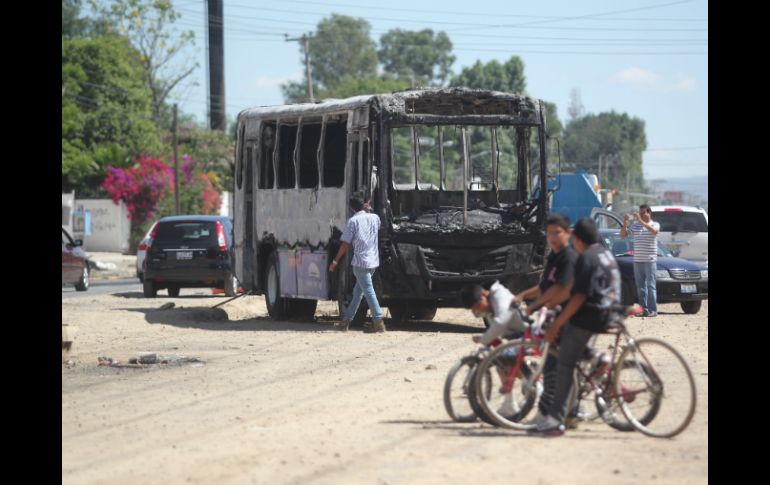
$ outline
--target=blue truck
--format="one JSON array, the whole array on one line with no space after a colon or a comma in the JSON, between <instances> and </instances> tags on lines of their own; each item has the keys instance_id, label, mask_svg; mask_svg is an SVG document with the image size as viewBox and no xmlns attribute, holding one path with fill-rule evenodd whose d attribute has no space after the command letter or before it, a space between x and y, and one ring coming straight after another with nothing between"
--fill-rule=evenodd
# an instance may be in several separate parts
<instances>
[{"instance_id":1,"label":"blue truck","mask_svg":"<svg viewBox=\"0 0 770 485\"><path fill-rule=\"evenodd\" d=\"M573 225L580 218L589 217L593 208L603 208L600 192L600 189L597 176L580 169L574 173L561 173L555 177L548 180L548 188L552 190L557 189L551 195L550 213L557 213L568 217Z\"/></svg>"}]
</instances>

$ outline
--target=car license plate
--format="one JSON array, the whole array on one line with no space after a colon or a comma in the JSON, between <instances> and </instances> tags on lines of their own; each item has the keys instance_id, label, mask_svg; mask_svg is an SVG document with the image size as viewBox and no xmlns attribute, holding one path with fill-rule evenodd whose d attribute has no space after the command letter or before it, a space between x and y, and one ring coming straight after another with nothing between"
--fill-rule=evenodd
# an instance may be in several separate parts
<instances>
[{"instance_id":1,"label":"car license plate","mask_svg":"<svg viewBox=\"0 0 770 485\"><path fill-rule=\"evenodd\" d=\"M191 251L179 251L178 250L176 259L179 260L188 260L192 259L193 252Z\"/></svg>"},{"instance_id":2,"label":"car license plate","mask_svg":"<svg viewBox=\"0 0 770 485\"><path fill-rule=\"evenodd\" d=\"M696 285L694 284L682 284L681 287L681 292L684 293L695 293L697 292Z\"/></svg>"}]
</instances>

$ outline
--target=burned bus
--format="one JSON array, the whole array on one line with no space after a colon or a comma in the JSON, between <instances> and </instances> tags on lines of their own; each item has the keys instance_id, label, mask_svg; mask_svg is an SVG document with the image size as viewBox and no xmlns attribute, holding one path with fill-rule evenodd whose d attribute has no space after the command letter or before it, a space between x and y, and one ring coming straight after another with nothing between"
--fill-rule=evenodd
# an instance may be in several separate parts
<instances>
[{"instance_id":1,"label":"burned bus","mask_svg":"<svg viewBox=\"0 0 770 485\"><path fill-rule=\"evenodd\" d=\"M352 294L354 280L349 264L352 251L348 251L336 272L328 272L329 263L339 248L341 233L351 213L347 202L353 194L362 196L382 221L379 237L380 266L373 279L379 300L395 320L432 319L438 307L460 307L459 290L466 284L497 279L515 292L536 284L542 271L546 249L545 222L547 211L545 128L545 102L527 96L491 91L456 88L448 89L414 89L379 95L366 95L317 103L252 108L240 112L237 119L234 205L235 269L241 285L256 294L264 294L271 318L312 318L318 300L337 300L340 314ZM358 319L367 308L363 300Z\"/></svg>"}]
</instances>

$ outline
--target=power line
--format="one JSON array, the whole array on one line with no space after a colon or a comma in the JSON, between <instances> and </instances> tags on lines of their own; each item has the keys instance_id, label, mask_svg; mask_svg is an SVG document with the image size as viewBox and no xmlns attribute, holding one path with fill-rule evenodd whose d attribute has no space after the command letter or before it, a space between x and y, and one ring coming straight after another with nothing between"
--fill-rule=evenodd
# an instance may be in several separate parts
<instances>
[{"instance_id":1,"label":"power line","mask_svg":"<svg viewBox=\"0 0 770 485\"><path fill-rule=\"evenodd\" d=\"M709 145L704 145L706 146L683 147L663 148L658 148L648 149L644 151L663 151L684 150L706 149L707 149Z\"/></svg>"},{"instance_id":2,"label":"power line","mask_svg":"<svg viewBox=\"0 0 770 485\"><path fill-rule=\"evenodd\" d=\"M659 8L678 4L691 2L693 0L681 0L679 1L662 4L613 11L594 14L590 14L579 16L567 17L554 20L538 20L517 24L510 25L507 27L520 27L535 24L539 24L553 22L559 22L567 20L589 19L592 17L605 16L620 13L626 13L634 11L646 10ZM463 30L472 29L469 27Z\"/></svg>"},{"instance_id":3,"label":"power line","mask_svg":"<svg viewBox=\"0 0 770 485\"><path fill-rule=\"evenodd\" d=\"M558 54L581 55L708 55L708 52L605 52L573 51L535 51L504 49L454 49L452 50L459 51L482 52L505 52L513 55L525 53L528 54Z\"/></svg>"},{"instance_id":4,"label":"power line","mask_svg":"<svg viewBox=\"0 0 770 485\"><path fill-rule=\"evenodd\" d=\"M455 15L466 17L471 16L476 17L480 16L524 18L548 19L553 20L574 19L571 17L545 16L540 15L508 14L498 12L486 13L476 11L470 12L466 11L434 10L402 8L355 4L346 4L323 2L319 2L296 0L284 0L284 3L294 3L333 7L354 8L368 10L376 10L397 11L420 13ZM617 20L651 21L655 22L660 21L708 21L708 18L698 19L646 18L603 18L593 20L608 20L612 21ZM257 7L249 5L228 4L232 7L254 10L267 10L267 8ZM289 13L305 13L292 11ZM313 14L324 15L320 13Z\"/></svg>"},{"instance_id":5,"label":"power line","mask_svg":"<svg viewBox=\"0 0 770 485\"><path fill-rule=\"evenodd\" d=\"M464 28L447 31L451 32L457 32L479 28L536 28L562 30L602 30L625 31L658 31L677 32L706 31L709 29L671 29L665 28L645 29L611 28L551 27L527 27L534 24L580 19L591 20L590 16L568 17L559 17L516 24L471 24L463 22L440 21L420 19L365 16L367 17L357 17L369 21L384 21L404 23L416 23L426 25L462 26ZM249 17L240 15L236 18L253 20L308 25L316 25L305 22L259 17ZM254 9L264 11L271 11L281 13L289 13L295 15L326 15L325 13L252 7Z\"/></svg>"}]
</instances>

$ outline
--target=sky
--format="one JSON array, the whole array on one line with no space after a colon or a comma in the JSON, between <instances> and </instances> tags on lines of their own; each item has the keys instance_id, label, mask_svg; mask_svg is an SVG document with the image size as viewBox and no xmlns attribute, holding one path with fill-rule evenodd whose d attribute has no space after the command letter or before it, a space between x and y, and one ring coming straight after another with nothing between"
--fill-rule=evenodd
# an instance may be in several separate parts
<instances>
[{"instance_id":1,"label":"sky","mask_svg":"<svg viewBox=\"0 0 770 485\"><path fill-rule=\"evenodd\" d=\"M284 33L293 38L314 31L318 21L335 13L366 19L371 24L371 38L376 42L389 29L444 31L450 37L457 60L451 67L455 74L479 60L504 62L515 54L523 59L527 94L557 104L559 119L566 125L572 90L577 90L586 114L613 111L645 120L648 150L643 153L643 172L646 180L708 176L708 2L704 0L621 0L603 1L573 0L540 0L535 2L480 0L469 2L454 0L334 0L327 2L319 0L224 0L225 91L226 115L231 120L247 107L283 104L280 85L291 80L304 82L304 58L298 42L286 41ZM178 27L195 32L196 46L186 51L178 63L198 62L200 66L189 80L174 92L170 101L178 103L183 112L195 115L198 122L206 122L208 97L205 0L174 0L175 9L182 14Z\"/></svg>"}]
</instances>

